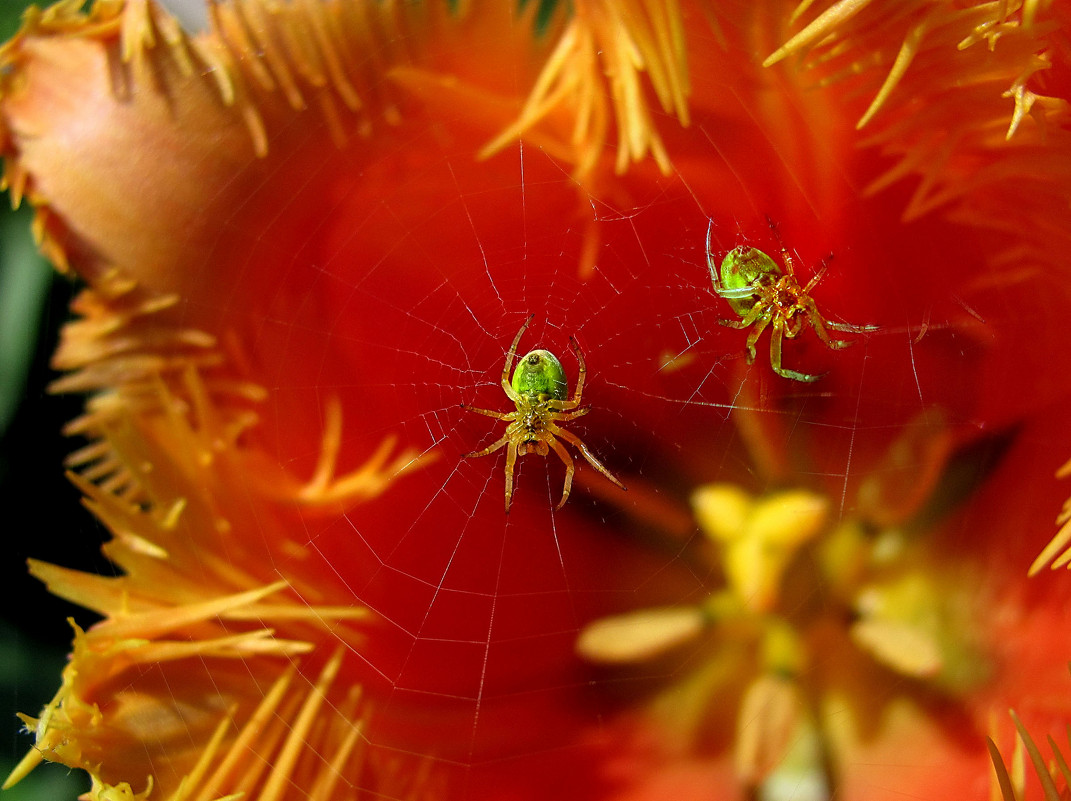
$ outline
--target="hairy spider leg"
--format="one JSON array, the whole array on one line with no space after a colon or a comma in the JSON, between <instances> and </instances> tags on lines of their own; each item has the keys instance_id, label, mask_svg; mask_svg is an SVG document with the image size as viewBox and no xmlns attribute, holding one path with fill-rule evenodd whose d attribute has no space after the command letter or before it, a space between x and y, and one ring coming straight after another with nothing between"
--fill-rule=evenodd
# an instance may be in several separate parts
<instances>
[{"instance_id":1,"label":"hairy spider leg","mask_svg":"<svg viewBox=\"0 0 1071 801\"><path fill-rule=\"evenodd\" d=\"M779 316L773 318L770 345L771 366L775 373L783 377L804 382L815 382L825 374L808 374L782 367L782 341L785 334L785 325L783 319Z\"/></svg>"},{"instance_id":2,"label":"hairy spider leg","mask_svg":"<svg viewBox=\"0 0 1071 801\"><path fill-rule=\"evenodd\" d=\"M822 342L832 349L842 349L851 346L855 342L846 340L832 340L825 328L827 325L835 330L839 330L833 324L821 317L817 310L816 304L812 301L806 305L805 311L815 332Z\"/></svg>"},{"instance_id":3,"label":"hairy spider leg","mask_svg":"<svg viewBox=\"0 0 1071 801\"><path fill-rule=\"evenodd\" d=\"M760 298L749 310L747 314L739 320L734 320L722 318L718 321L720 325L736 329L744 329L756 322L758 319L771 313L771 307L766 301Z\"/></svg>"},{"instance_id":4,"label":"hairy spider leg","mask_svg":"<svg viewBox=\"0 0 1071 801\"><path fill-rule=\"evenodd\" d=\"M812 277L801 291L797 281L795 283L794 262L781 236L779 228L767 214L767 221L777 241L782 257L783 263L789 276L792 276L795 290L798 296L809 296L810 292L823 278L835 254L829 253L818 266Z\"/></svg>"},{"instance_id":5,"label":"hairy spider leg","mask_svg":"<svg viewBox=\"0 0 1071 801\"><path fill-rule=\"evenodd\" d=\"M832 253L821 264L818 271L802 291L801 295L806 296L808 302L806 311L820 337L828 345L832 348L840 348L847 347L851 342L836 346L830 343L845 341L835 340L831 341L828 337L824 336L823 326L818 324L819 319L827 327L837 331L859 334L879 330L879 326L869 324L863 325L856 325L844 323L837 323L821 317L817 311L817 306L809 296L811 291L823 277L830 261L834 258Z\"/></svg>"},{"instance_id":6,"label":"hairy spider leg","mask_svg":"<svg viewBox=\"0 0 1071 801\"><path fill-rule=\"evenodd\" d=\"M754 326L747 339L745 344L747 352L747 364L753 364L756 358L756 345L759 338L763 332L772 321L776 323L781 320L777 315L773 315L768 312L761 315L757 315Z\"/></svg>"},{"instance_id":7,"label":"hairy spider leg","mask_svg":"<svg viewBox=\"0 0 1071 801\"><path fill-rule=\"evenodd\" d=\"M574 337L570 335L570 344L578 361L578 372L577 383L572 396L569 400L550 399L543 402L546 409L554 413L573 410L579 406L586 378L586 365L580 348ZM555 420L570 420L587 413L590 408L568 416L559 416L555 413Z\"/></svg>"},{"instance_id":8,"label":"hairy spider leg","mask_svg":"<svg viewBox=\"0 0 1071 801\"><path fill-rule=\"evenodd\" d=\"M509 439L507 450L505 473L506 480L505 489L505 513L509 515L513 490L514 476L514 468L517 458L518 445L516 441L511 439L508 430L504 439Z\"/></svg>"},{"instance_id":9,"label":"hairy spider leg","mask_svg":"<svg viewBox=\"0 0 1071 801\"><path fill-rule=\"evenodd\" d=\"M501 438L482 450L472 452L465 454L465 458L475 458L491 454L510 442L511 436L511 428L507 427L506 432Z\"/></svg>"},{"instance_id":10,"label":"hairy spider leg","mask_svg":"<svg viewBox=\"0 0 1071 801\"><path fill-rule=\"evenodd\" d=\"M717 269L714 262L711 238L713 223L713 218L708 219L708 228L706 236L706 253L708 265L716 293L720 295L720 291L721 287Z\"/></svg>"},{"instance_id":11,"label":"hairy spider leg","mask_svg":"<svg viewBox=\"0 0 1071 801\"><path fill-rule=\"evenodd\" d=\"M829 263L833 257L830 253L822 262L810 280L802 290L802 295L809 295L814 288L823 278L827 270Z\"/></svg>"},{"instance_id":12,"label":"hairy spider leg","mask_svg":"<svg viewBox=\"0 0 1071 801\"><path fill-rule=\"evenodd\" d=\"M794 277L794 262L782 238L778 224L767 213L766 218L767 222L777 242L782 258L783 263L789 276ZM812 287L818 283L828 266L829 261L833 258L833 254L829 254L823 261L815 275L803 291L805 295Z\"/></svg>"},{"instance_id":13,"label":"hairy spider leg","mask_svg":"<svg viewBox=\"0 0 1071 801\"><path fill-rule=\"evenodd\" d=\"M592 466L621 489L627 491L626 486L612 474L609 471L591 452L581 440L569 431L553 426L552 432L574 446L588 462Z\"/></svg>"},{"instance_id":14,"label":"hairy spider leg","mask_svg":"<svg viewBox=\"0 0 1071 801\"><path fill-rule=\"evenodd\" d=\"M507 429L504 435L498 440L483 450L466 454L469 459L489 455L506 445L507 450L505 472L506 477L505 492L505 511L507 515L510 510L514 484L514 473L516 462L519 456L534 452L544 456L549 452L546 441L518 443L516 435L518 422L514 421ZM526 446L524 453L520 453L520 445Z\"/></svg>"},{"instance_id":15,"label":"hairy spider leg","mask_svg":"<svg viewBox=\"0 0 1071 801\"><path fill-rule=\"evenodd\" d=\"M530 441L518 442L517 434L525 425L520 421L515 421L507 429L504 439L508 440L506 465L505 512L508 516L510 510L514 484L514 472L517 459L521 456L534 452L541 456L546 456L549 452L546 441L542 440L535 442ZM523 444L524 452L519 450Z\"/></svg>"},{"instance_id":16,"label":"hairy spider leg","mask_svg":"<svg viewBox=\"0 0 1071 801\"><path fill-rule=\"evenodd\" d=\"M754 286L750 285L736 289L726 289L720 284L720 280L715 279L715 292L721 297L727 299L742 299L752 297L759 297L759 293Z\"/></svg>"},{"instance_id":17,"label":"hairy spider leg","mask_svg":"<svg viewBox=\"0 0 1071 801\"><path fill-rule=\"evenodd\" d=\"M713 222L711 218L708 223L708 227L706 239L706 252L708 267L716 294L725 297L718 272L718 268L713 257L711 238Z\"/></svg>"},{"instance_id":18,"label":"hairy spider leg","mask_svg":"<svg viewBox=\"0 0 1071 801\"><path fill-rule=\"evenodd\" d=\"M717 266L713 257L710 236L712 222L708 225L707 242L707 255L708 269L710 272L715 293L724 298L729 299L741 299L755 296L758 294L755 288L750 285L734 289L726 289L721 282Z\"/></svg>"},{"instance_id":19,"label":"hairy spider leg","mask_svg":"<svg viewBox=\"0 0 1071 801\"><path fill-rule=\"evenodd\" d=\"M583 354L574 336L571 335L569 339L570 345L576 357L578 364L578 373L576 385L569 409L579 405L586 379L586 365ZM563 406L562 409L567 408Z\"/></svg>"},{"instance_id":20,"label":"hairy spider leg","mask_svg":"<svg viewBox=\"0 0 1071 801\"><path fill-rule=\"evenodd\" d=\"M591 406L579 408L564 413L552 412L553 416L551 419L555 422L568 422L585 415L591 411Z\"/></svg>"},{"instance_id":21,"label":"hairy spider leg","mask_svg":"<svg viewBox=\"0 0 1071 801\"><path fill-rule=\"evenodd\" d=\"M834 330L858 334L880 330L880 326L872 324L858 325L843 323L839 323L827 320L824 320L826 326Z\"/></svg>"},{"instance_id":22,"label":"hairy spider leg","mask_svg":"<svg viewBox=\"0 0 1071 801\"><path fill-rule=\"evenodd\" d=\"M460 407L465 410L478 413L487 416L502 420L514 420L517 412L505 412L474 407L466 404L460 404Z\"/></svg>"},{"instance_id":23,"label":"hairy spider leg","mask_svg":"<svg viewBox=\"0 0 1071 801\"><path fill-rule=\"evenodd\" d=\"M516 403L520 400L520 395L513 388L510 381L510 369L515 358L520 340L534 317L534 313L531 313L516 335L507 354L505 361L501 378L501 385L507 396Z\"/></svg>"},{"instance_id":24,"label":"hairy spider leg","mask_svg":"<svg viewBox=\"0 0 1071 801\"><path fill-rule=\"evenodd\" d=\"M719 319L719 323L724 326L736 329L745 329L754 324L755 328L751 332L746 341L746 348L748 353L747 364L753 363L756 357L756 342L761 334L769 324L773 315L770 306L760 298L749 310L747 314L740 320Z\"/></svg>"},{"instance_id":25,"label":"hairy spider leg","mask_svg":"<svg viewBox=\"0 0 1071 801\"><path fill-rule=\"evenodd\" d=\"M803 331L806 309L804 304L797 300L789 310L788 312L782 315L785 325L784 336L790 339L794 339Z\"/></svg>"},{"instance_id":26,"label":"hairy spider leg","mask_svg":"<svg viewBox=\"0 0 1071 801\"><path fill-rule=\"evenodd\" d=\"M552 435L549 443L566 467L562 497L555 509L558 510L562 509L568 498L571 491L571 487L575 468L574 462L568 452L560 442ZM558 434L564 434L564 432L559 431Z\"/></svg>"},{"instance_id":27,"label":"hairy spider leg","mask_svg":"<svg viewBox=\"0 0 1071 801\"><path fill-rule=\"evenodd\" d=\"M777 238L782 258L782 262L788 276L795 277L794 268L794 262L789 252L778 234Z\"/></svg>"},{"instance_id":28,"label":"hairy spider leg","mask_svg":"<svg viewBox=\"0 0 1071 801\"><path fill-rule=\"evenodd\" d=\"M869 324L863 325L855 325L844 323L837 323L821 317L813 300L809 297L811 292L824 276L831 260L835 257L830 253L820 264L815 274L803 289L800 295L806 297L809 302L806 311L821 339L832 348L843 348L853 343L837 340L831 340L824 335L823 326L818 324L820 320L827 327L834 330L857 334L879 330L879 326ZM832 342L845 342L840 345L833 345Z\"/></svg>"}]
</instances>

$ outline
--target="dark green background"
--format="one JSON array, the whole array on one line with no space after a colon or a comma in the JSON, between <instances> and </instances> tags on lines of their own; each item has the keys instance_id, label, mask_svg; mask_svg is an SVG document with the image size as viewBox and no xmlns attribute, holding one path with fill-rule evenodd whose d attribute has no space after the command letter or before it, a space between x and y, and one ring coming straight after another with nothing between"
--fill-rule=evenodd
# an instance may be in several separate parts
<instances>
[{"instance_id":1,"label":"dark green background","mask_svg":"<svg viewBox=\"0 0 1071 801\"><path fill-rule=\"evenodd\" d=\"M105 533L79 504L78 494L64 477L62 460L79 442L63 437L59 428L81 411L82 398L48 395L47 386L57 375L48 366L61 326L68 317L67 307L77 288L73 281L55 275L37 253L30 234L31 208L10 211L10 197L0 198L0 505L9 520L3 527L4 556L0 561L0 584L4 588L3 613L0 623L0 771L4 778L34 742L14 713L37 714L57 690L72 636L66 617L73 616L82 625L92 624L93 615L49 595L41 584L27 575L26 558L33 556L69 566L98 570L110 569L98 552ZM84 774L46 763L13 789L6 791L0 801L71 800L89 787ZM0 40L7 40L15 31L26 0L0 0Z\"/></svg>"}]
</instances>

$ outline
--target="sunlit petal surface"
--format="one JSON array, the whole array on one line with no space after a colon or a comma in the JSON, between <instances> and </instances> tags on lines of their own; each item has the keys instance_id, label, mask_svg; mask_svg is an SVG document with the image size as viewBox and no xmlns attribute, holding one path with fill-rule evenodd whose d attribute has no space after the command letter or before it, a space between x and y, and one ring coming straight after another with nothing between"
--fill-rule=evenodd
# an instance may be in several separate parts
<instances>
[{"instance_id":1,"label":"sunlit petal surface","mask_svg":"<svg viewBox=\"0 0 1071 801\"><path fill-rule=\"evenodd\" d=\"M0 145L11 195L34 206L42 251L84 286L56 357L57 391L89 393L69 465L90 511L108 527L116 578L34 560L30 570L52 590L99 614L75 628L71 659L53 703L23 719L36 740L9 784L46 758L89 772L97 799L739 799L1065 798L1067 775L1039 754L1030 773L1015 767L1071 719L1066 575L1067 487L1055 474L1071 452L1071 374L1063 364L1071 286L1071 41L1066 4L885 0L806 3L578 0L568 3L217 0L207 4L209 30L192 35L149 0L67 1L27 14L22 31L0 50ZM582 410L561 409L556 444L578 465L572 493L559 511L566 459L542 437L474 459L506 432L496 415L520 409L501 381L510 340L531 316L520 353L543 347L561 360L571 391L583 380ZM740 244L763 251L773 266L727 286L718 266ZM796 285L757 305L751 286L792 272Z\"/></svg>"}]
</instances>

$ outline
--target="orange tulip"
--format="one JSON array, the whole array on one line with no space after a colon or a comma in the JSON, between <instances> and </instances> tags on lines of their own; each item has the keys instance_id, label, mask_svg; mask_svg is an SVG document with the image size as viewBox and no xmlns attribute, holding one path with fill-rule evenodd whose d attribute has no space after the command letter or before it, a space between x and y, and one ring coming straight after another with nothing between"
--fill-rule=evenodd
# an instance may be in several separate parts
<instances>
[{"instance_id":1,"label":"orange tulip","mask_svg":"<svg viewBox=\"0 0 1071 801\"><path fill-rule=\"evenodd\" d=\"M1016 735L1031 746L1069 719L1067 580L1042 568L1061 565L1071 532L1043 552L1068 487L1053 476L1071 449L1071 374L1060 367L1071 291L1071 73L1068 7L1042 0L956 4L934 0L720 3L691 0L576 0L572 3L214 0L207 33L189 35L151 0L65 0L32 14L0 52L0 140L7 186L34 205L42 250L86 284L54 362L68 372L55 389L89 393L71 477L113 537L103 549L123 574L111 578L37 561L30 568L51 590L103 616L79 629L56 699L26 723L37 739L9 784L46 758L89 772L98 799L339 798L836 799L1033 797L1052 771L1042 759L1028 780L1013 769ZM500 385L510 340L529 316L516 356L543 347L562 361L566 398L487 456L522 403ZM576 462L575 488L559 511L565 467ZM1069 792L1057 767L1051 793Z\"/></svg>"}]
</instances>

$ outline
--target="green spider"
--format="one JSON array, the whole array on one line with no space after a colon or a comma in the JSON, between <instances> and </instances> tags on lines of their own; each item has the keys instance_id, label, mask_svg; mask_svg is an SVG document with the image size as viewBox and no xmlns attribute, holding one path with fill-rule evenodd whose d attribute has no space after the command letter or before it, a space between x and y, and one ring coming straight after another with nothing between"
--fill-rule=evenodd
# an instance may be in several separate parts
<instances>
[{"instance_id":1,"label":"green spider","mask_svg":"<svg viewBox=\"0 0 1071 801\"><path fill-rule=\"evenodd\" d=\"M812 279L802 289L795 277L793 261L783 243L775 225L767 218L778 242L787 275L783 273L771 257L755 248L740 245L727 253L720 266L720 277L715 265L711 245L712 219L708 226L706 245L708 267L716 294L726 299L740 320L718 320L721 325L741 330L754 325L746 341L748 365L756 358L756 342L766 327L772 327L770 342L771 367L779 376L803 382L816 382L821 376L790 370L782 366L781 355L783 338L795 339L809 324L824 344L833 350L850 346L852 341L831 339L826 328L855 334L878 330L876 325L854 325L832 322L822 317L809 293L823 277L828 261L824 261Z\"/></svg>"},{"instance_id":2,"label":"green spider","mask_svg":"<svg viewBox=\"0 0 1071 801\"><path fill-rule=\"evenodd\" d=\"M561 363L551 352L541 349L532 350L521 358L510 382L509 372L522 336L535 315L530 315L517 334L506 357L501 377L502 390L516 406L515 411L501 412L460 404L463 409L509 422L504 435L485 449L465 454L466 458L476 458L490 454L505 446L507 450L506 462L505 511L509 513L512 498L515 463L518 456L534 453L546 457L552 448L566 467L563 495L556 508L561 510L569 496L574 472L574 461L558 439L571 443L592 466L624 491L626 487L596 458L578 437L557 425L586 415L591 407L580 407L586 372L583 355L574 337L569 338L578 363L578 379L572 398L567 401L568 385Z\"/></svg>"}]
</instances>

